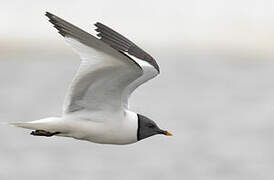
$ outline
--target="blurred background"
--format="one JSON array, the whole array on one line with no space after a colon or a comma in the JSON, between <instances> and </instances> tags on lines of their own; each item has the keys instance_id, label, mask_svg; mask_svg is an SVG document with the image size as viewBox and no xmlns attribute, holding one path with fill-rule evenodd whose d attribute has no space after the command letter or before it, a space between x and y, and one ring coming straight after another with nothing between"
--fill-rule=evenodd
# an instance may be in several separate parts
<instances>
[{"instance_id":1,"label":"blurred background","mask_svg":"<svg viewBox=\"0 0 274 180\"><path fill-rule=\"evenodd\" d=\"M161 67L161 75L139 88L133 95L130 102L132 109L153 119L162 127L174 133L173 137L156 136L131 145L121 146L96 144L72 139L56 137L51 138L35 137L29 135L30 131L0 124L0 180L60 179L75 180L102 179L127 180L151 179L226 180L230 179L237 180L272 180L274 176L273 168L274 164L274 59L274 1L268 0L193 0L147 1L143 0L135 1L118 0L114 1L68 1L62 0L34 1L2 0L0 8L0 122L28 121L50 116L59 116L65 93L79 63L79 58L63 40L44 15L45 11L52 12L95 35L93 23L99 21L111 27L135 42L154 56Z\"/></svg>"}]
</instances>

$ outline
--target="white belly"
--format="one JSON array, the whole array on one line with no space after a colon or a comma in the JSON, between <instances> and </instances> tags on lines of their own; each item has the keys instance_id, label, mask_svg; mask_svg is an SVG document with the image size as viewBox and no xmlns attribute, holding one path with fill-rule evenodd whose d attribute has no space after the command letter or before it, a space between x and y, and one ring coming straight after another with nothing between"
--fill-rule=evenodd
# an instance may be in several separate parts
<instances>
[{"instance_id":1,"label":"white belly","mask_svg":"<svg viewBox=\"0 0 274 180\"><path fill-rule=\"evenodd\" d=\"M124 118L118 120L112 119L103 121L95 121L72 117L68 117L64 119L64 129L67 130L63 133L59 135L61 136L72 137L76 139L85 140L97 143L106 144L128 144L137 142L138 117L137 117L136 113L130 112L126 112ZM89 118L92 119L92 117Z\"/></svg>"}]
</instances>

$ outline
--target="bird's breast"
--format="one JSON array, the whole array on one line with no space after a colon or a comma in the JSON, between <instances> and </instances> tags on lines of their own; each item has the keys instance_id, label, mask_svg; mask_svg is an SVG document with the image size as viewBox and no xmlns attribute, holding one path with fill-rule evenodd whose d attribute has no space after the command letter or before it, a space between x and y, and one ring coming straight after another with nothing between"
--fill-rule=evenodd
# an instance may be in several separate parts
<instances>
[{"instance_id":1,"label":"bird's breast","mask_svg":"<svg viewBox=\"0 0 274 180\"><path fill-rule=\"evenodd\" d=\"M131 112L126 112L124 118L115 120L113 119L107 119L104 121L95 121L77 118L78 119L70 119L66 121L67 133L65 136L69 136L76 139L85 140L97 143L106 144L128 144L132 143L137 142L138 119L136 114Z\"/></svg>"}]
</instances>

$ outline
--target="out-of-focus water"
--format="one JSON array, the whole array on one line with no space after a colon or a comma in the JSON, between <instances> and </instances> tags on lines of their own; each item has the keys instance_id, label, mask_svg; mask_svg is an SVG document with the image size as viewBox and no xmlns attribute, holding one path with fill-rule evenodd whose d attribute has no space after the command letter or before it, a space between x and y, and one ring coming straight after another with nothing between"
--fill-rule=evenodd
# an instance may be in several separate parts
<instances>
[{"instance_id":1,"label":"out-of-focus water","mask_svg":"<svg viewBox=\"0 0 274 180\"><path fill-rule=\"evenodd\" d=\"M161 68L161 75L138 89L133 95L130 102L132 109L155 120L163 129L167 129L174 133L174 137L155 136L131 145L121 146L96 144L67 138L56 137L48 138L29 136L30 131L2 125L0 127L0 180L35 179L43 180L54 179L80 180L97 179L131 180L148 179L156 179L160 180L175 179L200 180L224 180L228 179L241 180L274 179L274 165L273 147L274 125L274 61L266 58L242 56L231 54L208 55L196 53L173 52L159 52L158 57ZM57 116L61 114L61 108L65 91L75 72L79 61L77 56L72 54L61 54L38 51L31 53L4 55L0 56L0 116L1 122L22 121L34 120L49 116Z\"/></svg>"}]
</instances>

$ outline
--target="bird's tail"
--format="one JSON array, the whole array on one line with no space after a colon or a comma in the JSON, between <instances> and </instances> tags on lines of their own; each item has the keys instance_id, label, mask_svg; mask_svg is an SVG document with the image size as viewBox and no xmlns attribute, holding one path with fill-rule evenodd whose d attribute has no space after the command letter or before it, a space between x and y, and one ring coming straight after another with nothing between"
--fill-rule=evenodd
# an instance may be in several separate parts
<instances>
[{"instance_id":1,"label":"bird's tail","mask_svg":"<svg viewBox=\"0 0 274 180\"><path fill-rule=\"evenodd\" d=\"M5 124L11 125L17 127L28 129L35 130L37 127L38 126L30 122L10 122L12 123L7 123Z\"/></svg>"},{"instance_id":2,"label":"bird's tail","mask_svg":"<svg viewBox=\"0 0 274 180\"><path fill-rule=\"evenodd\" d=\"M32 126L34 125L29 122L0 122L0 125L9 125L22 128L30 129L34 130L32 129L36 129Z\"/></svg>"},{"instance_id":3,"label":"bird's tail","mask_svg":"<svg viewBox=\"0 0 274 180\"><path fill-rule=\"evenodd\" d=\"M60 125L60 119L62 118L50 117L52 118L47 118L33 121L27 122L13 122L5 123L3 124L11 125L17 127L33 130L47 130L49 131L57 129L55 128L59 129Z\"/></svg>"}]
</instances>

